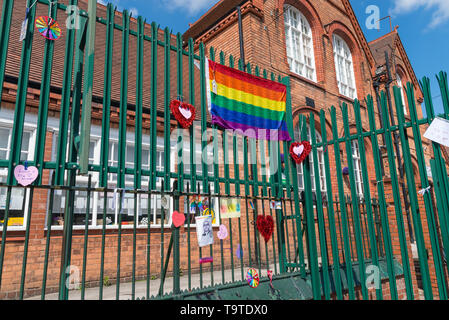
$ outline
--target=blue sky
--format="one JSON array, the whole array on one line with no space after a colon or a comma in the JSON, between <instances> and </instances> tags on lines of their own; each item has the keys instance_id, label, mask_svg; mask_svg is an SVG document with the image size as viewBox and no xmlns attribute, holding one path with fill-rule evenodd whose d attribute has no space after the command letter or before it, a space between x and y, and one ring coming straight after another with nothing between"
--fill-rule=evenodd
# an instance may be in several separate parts
<instances>
[{"instance_id":1,"label":"blue sky","mask_svg":"<svg viewBox=\"0 0 449 320\"><path fill-rule=\"evenodd\" d=\"M379 9L381 18L391 16L393 27L399 25L399 34L407 52L418 79L427 76L432 80L432 95L438 112L442 112L442 107L439 90L435 76L440 70L449 71L449 22L449 0L350 0L368 42L390 32L390 24L388 19L381 21L379 30L367 28L366 21L369 16L366 12L367 6L376 5ZM113 2L121 11L125 8L133 12L133 16L142 15L148 22L155 21L160 24L161 28L169 27L173 33L184 32L189 28L188 24L194 22L212 6L218 1L216 0L97 0L102 3Z\"/></svg>"}]
</instances>

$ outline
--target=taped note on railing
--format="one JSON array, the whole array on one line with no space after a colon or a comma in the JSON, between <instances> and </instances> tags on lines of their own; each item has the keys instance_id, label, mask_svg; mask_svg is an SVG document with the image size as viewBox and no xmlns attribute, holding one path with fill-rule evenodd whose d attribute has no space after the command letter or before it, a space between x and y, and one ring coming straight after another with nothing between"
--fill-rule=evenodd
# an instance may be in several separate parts
<instances>
[{"instance_id":1,"label":"taped note on railing","mask_svg":"<svg viewBox=\"0 0 449 320\"><path fill-rule=\"evenodd\" d=\"M198 243L199 247L203 247L208 245L212 245L214 241L213 237L212 220L212 216L208 215L210 216L204 216L196 217L196 227L197 231Z\"/></svg>"},{"instance_id":2,"label":"taped note on railing","mask_svg":"<svg viewBox=\"0 0 449 320\"><path fill-rule=\"evenodd\" d=\"M423 136L428 139L434 142L438 143L447 147L449 147L449 121L442 118L436 117L431 124Z\"/></svg>"}]
</instances>

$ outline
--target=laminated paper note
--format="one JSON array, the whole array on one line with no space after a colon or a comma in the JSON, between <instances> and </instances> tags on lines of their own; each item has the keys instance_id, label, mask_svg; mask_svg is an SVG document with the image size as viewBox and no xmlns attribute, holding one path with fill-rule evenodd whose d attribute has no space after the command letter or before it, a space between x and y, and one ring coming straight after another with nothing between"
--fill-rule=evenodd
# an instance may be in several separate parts
<instances>
[{"instance_id":1,"label":"laminated paper note","mask_svg":"<svg viewBox=\"0 0 449 320\"><path fill-rule=\"evenodd\" d=\"M213 238L212 217L210 216L198 216L200 217L196 217L196 226L198 242L199 247L203 247L208 245L212 245L214 240Z\"/></svg>"},{"instance_id":2,"label":"laminated paper note","mask_svg":"<svg viewBox=\"0 0 449 320\"><path fill-rule=\"evenodd\" d=\"M238 218L241 216L241 212L240 199L220 199L220 217L223 218Z\"/></svg>"},{"instance_id":3,"label":"laminated paper note","mask_svg":"<svg viewBox=\"0 0 449 320\"><path fill-rule=\"evenodd\" d=\"M449 147L449 121L442 118L436 117L433 121L423 136L428 139L434 142L438 143L447 147Z\"/></svg>"}]
</instances>

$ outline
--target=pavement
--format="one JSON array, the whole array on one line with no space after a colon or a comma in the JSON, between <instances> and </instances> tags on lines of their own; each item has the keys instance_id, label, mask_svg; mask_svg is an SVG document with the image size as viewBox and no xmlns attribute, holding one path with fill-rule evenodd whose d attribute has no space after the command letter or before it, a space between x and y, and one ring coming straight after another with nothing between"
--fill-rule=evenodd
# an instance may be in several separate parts
<instances>
[{"instance_id":1,"label":"pavement","mask_svg":"<svg viewBox=\"0 0 449 320\"><path fill-rule=\"evenodd\" d=\"M128 300L132 299L132 282L120 283L119 298L118 300ZM135 299L140 298L146 298L147 282L145 278L144 280L135 281ZM116 285L115 284L108 286L103 286L103 300L117 300L116 291ZM99 300L99 287L94 287L90 288L85 288L84 299L87 300ZM150 280L150 297L158 294L161 281L158 279ZM193 289L199 288L201 284L200 273L196 274L191 274L190 287ZM212 286L212 276L210 271L205 271L202 273L203 283L203 287ZM223 283L222 270L217 270L213 272L213 285L215 285ZM172 292L173 288L173 277L166 277L163 294ZM69 300L81 300L81 289L74 289L69 291ZM188 275L182 275L180 281L181 290L185 290L189 288L189 279ZM227 283L232 281L232 269L228 269L224 271L224 282ZM241 267L239 267L234 269L234 281L242 281ZM53 293L45 295L45 300L58 300L58 293ZM262 267L260 277L267 277L267 269ZM25 300L40 300L41 296L33 296ZM248 267L243 267L244 277ZM270 270L274 270L274 264L270 265ZM279 270L279 266L277 265L277 270Z\"/></svg>"}]
</instances>

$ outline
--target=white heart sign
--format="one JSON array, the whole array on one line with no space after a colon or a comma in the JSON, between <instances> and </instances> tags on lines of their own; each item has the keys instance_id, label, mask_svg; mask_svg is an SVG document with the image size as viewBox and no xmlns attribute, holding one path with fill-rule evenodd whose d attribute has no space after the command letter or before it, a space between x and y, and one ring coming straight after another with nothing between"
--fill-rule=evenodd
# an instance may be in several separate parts
<instances>
[{"instance_id":1,"label":"white heart sign","mask_svg":"<svg viewBox=\"0 0 449 320\"><path fill-rule=\"evenodd\" d=\"M304 145L299 145L301 146L297 146L293 148L293 152L298 156L299 156L303 153L304 149Z\"/></svg>"},{"instance_id":2,"label":"white heart sign","mask_svg":"<svg viewBox=\"0 0 449 320\"><path fill-rule=\"evenodd\" d=\"M190 119L192 115L192 113L189 109L181 108L180 106L179 110L181 114L182 114L185 119Z\"/></svg>"},{"instance_id":3,"label":"white heart sign","mask_svg":"<svg viewBox=\"0 0 449 320\"><path fill-rule=\"evenodd\" d=\"M22 165L20 165L15 167L14 171L14 175L19 184L23 186L27 186L32 184L37 178L39 173L37 168L33 166L28 166L30 167L26 168Z\"/></svg>"}]
</instances>

